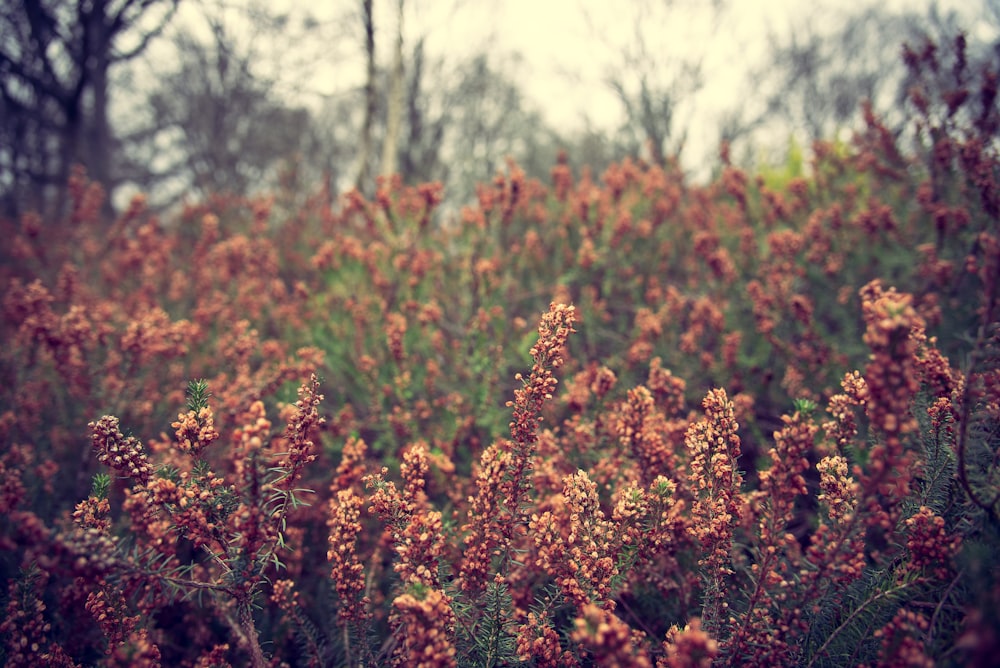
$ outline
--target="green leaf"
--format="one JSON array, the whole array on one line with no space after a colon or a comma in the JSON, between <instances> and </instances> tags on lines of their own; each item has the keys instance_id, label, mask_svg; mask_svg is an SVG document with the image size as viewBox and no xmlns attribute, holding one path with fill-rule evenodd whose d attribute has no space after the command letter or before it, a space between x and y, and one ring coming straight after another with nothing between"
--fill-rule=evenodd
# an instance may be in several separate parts
<instances>
[{"instance_id":1,"label":"green leaf","mask_svg":"<svg viewBox=\"0 0 1000 668\"><path fill-rule=\"evenodd\" d=\"M813 401L806 398L798 398L793 401L793 404L795 411L806 417L812 414L817 409L817 404Z\"/></svg>"},{"instance_id":2,"label":"green leaf","mask_svg":"<svg viewBox=\"0 0 1000 668\"><path fill-rule=\"evenodd\" d=\"M92 482L92 486L90 495L98 499L103 499L107 498L111 482L111 476L105 473L98 473L94 475Z\"/></svg>"},{"instance_id":3,"label":"green leaf","mask_svg":"<svg viewBox=\"0 0 1000 668\"><path fill-rule=\"evenodd\" d=\"M188 410L197 413L203 408L208 407L208 398L212 395L208 390L207 380L202 379L193 380L188 383L187 394L187 406Z\"/></svg>"}]
</instances>

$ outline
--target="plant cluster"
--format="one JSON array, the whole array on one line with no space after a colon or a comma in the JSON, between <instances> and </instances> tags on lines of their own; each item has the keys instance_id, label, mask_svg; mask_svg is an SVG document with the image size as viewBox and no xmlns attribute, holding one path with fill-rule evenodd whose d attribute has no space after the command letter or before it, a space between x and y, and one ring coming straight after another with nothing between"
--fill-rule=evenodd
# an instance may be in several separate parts
<instances>
[{"instance_id":1,"label":"plant cluster","mask_svg":"<svg viewBox=\"0 0 1000 668\"><path fill-rule=\"evenodd\" d=\"M477 201L449 220L440 216L441 187L382 179L375 198L319 192L305 202L293 192L252 200L216 197L160 222L139 197L111 227L101 221L101 189L78 171L71 182L72 206L63 221L27 216L3 225L0 427L0 564L5 580L0 657L9 666L375 666L986 665L1000 647L1000 248L996 72L971 90L960 38L951 50L908 50L917 148L904 149L871 113L853 144L817 143L809 171L779 182L725 165L708 186L688 185L679 171L626 160L597 177L556 164L550 186L527 179L515 164L478 189Z\"/></svg>"}]
</instances>

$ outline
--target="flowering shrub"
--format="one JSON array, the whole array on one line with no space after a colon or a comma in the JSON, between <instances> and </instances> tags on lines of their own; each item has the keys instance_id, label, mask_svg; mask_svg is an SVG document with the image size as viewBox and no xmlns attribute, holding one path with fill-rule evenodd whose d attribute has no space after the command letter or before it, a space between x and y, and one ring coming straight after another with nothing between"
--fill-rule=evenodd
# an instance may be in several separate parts
<instances>
[{"instance_id":1,"label":"flowering shrub","mask_svg":"<svg viewBox=\"0 0 1000 668\"><path fill-rule=\"evenodd\" d=\"M678 172L629 161L578 179L560 162L548 188L510 165L455 219L432 224L441 189L383 180L374 199L321 192L293 209L294 196L248 202L217 197L162 223L137 200L110 228L99 219L101 188L74 174L72 207L63 221L4 221L0 429L0 564L6 581L0 639L5 665L500 666L916 665L988 663L999 647L1000 347L997 311L1000 262L994 74L972 95L957 55L952 89L916 86L913 103L923 146L906 153L871 115L854 145L816 144L810 174L776 187L726 164L711 185L691 187ZM916 82L946 56L927 50L906 55Z\"/></svg>"}]
</instances>

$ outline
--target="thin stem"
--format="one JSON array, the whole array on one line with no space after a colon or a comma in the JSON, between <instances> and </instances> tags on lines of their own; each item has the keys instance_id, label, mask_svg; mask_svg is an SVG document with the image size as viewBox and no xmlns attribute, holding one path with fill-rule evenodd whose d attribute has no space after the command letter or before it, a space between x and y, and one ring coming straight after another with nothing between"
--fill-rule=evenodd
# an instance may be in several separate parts
<instances>
[{"instance_id":1,"label":"thin stem","mask_svg":"<svg viewBox=\"0 0 1000 668\"><path fill-rule=\"evenodd\" d=\"M936 626L940 612L948 606L944 605L951 595L952 591L965 574L964 571L960 571L955 577L942 594L940 600L936 606L931 618L925 637L925 644L929 644L933 630Z\"/></svg>"},{"instance_id":2,"label":"thin stem","mask_svg":"<svg viewBox=\"0 0 1000 668\"><path fill-rule=\"evenodd\" d=\"M162 580L181 587L217 591L232 595L234 592L227 586L201 582L168 576L159 576Z\"/></svg>"},{"instance_id":3,"label":"thin stem","mask_svg":"<svg viewBox=\"0 0 1000 668\"><path fill-rule=\"evenodd\" d=\"M251 666L254 668L267 668L268 664L264 657L259 641L259 637L254 622L252 614L251 603L248 595L245 592L237 597L237 602L240 628L247 642L251 657Z\"/></svg>"}]
</instances>

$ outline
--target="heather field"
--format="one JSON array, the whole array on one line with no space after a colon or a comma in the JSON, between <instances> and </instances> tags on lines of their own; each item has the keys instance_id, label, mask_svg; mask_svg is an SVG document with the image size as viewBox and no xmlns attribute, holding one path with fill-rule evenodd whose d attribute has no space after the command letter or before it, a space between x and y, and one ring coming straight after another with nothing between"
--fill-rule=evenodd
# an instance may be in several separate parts
<instances>
[{"instance_id":1,"label":"heather field","mask_svg":"<svg viewBox=\"0 0 1000 668\"><path fill-rule=\"evenodd\" d=\"M541 183L511 163L462 210L442 211L442 187L381 179L376 194L282 191L250 200L219 196L158 217L138 198L114 222L102 218L102 187L77 171L66 217L1 221L0 480L1 662L8 666L989 666L1000 651L1000 182L995 75L979 90L914 88L912 135L894 138L871 112L853 141L815 143L805 164L748 173L724 161L711 183L695 186L677 169L627 159L599 174L574 173L563 159Z\"/></svg>"}]
</instances>

